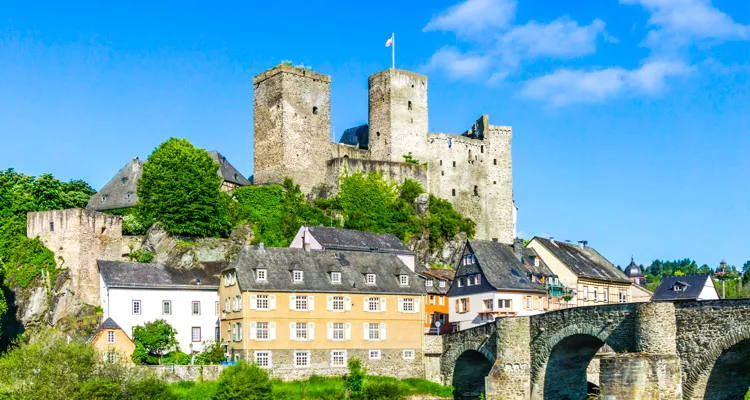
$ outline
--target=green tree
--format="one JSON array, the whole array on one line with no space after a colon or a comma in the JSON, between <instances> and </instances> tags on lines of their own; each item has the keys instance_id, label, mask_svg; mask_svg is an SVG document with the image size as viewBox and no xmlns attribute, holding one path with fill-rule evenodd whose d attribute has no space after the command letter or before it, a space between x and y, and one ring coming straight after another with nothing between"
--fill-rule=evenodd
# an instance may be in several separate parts
<instances>
[{"instance_id":1,"label":"green tree","mask_svg":"<svg viewBox=\"0 0 750 400\"><path fill-rule=\"evenodd\" d=\"M132 356L132 359L135 364L155 365L160 364L163 357L176 349L177 344L176 337L176 332L171 325L164 320L156 320L151 322L147 322L142 326L136 326L133 331L133 340L136 346Z\"/></svg>"},{"instance_id":2,"label":"green tree","mask_svg":"<svg viewBox=\"0 0 750 400\"><path fill-rule=\"evenodd\" d=\"M272 386L267 372L254 364L249 364L241 361L236 365L230 366L222 371L217 382L217 390L212 399L215 400L268 400L273 398L272 393Z\"/></svg>"},{"instance_id":3,"label":"green tree","mask_svg":"<svg viewBox=\"0 0 750 400\"><path fill-rule=\"evenodd\" d=\"M212 341L204 346L203 351L196 356L194 363L201 365L219 364L226 360L224 349L220 341Z\"/></svg>"},{"instance_id":4,"label":"green tree","mask_svg":"<svg viewBox=\"0 0 750 400\"><path fill-rule=\"evenodd\" d=\"M364 382L367 375L366 370L362 366L360 360L352 358L348 362L348 373L345 377L345 385L347 393L349 399L356 400L360 400L365 398L364 387Z\"/></svg>"},{"instance_id":5,"label":"green tree","mask_svg":"<svg viewBox=\"0 0 750 400\"><path fill-rule=\"evenodd\" d=\"M83 382L75 398L78 400L108 400L121 398L123 389L119 382L113 381L109 379L101 377L96 377Z\"/></svg>"},{"instance_id":6,"label":"green tree","mask_svg":"<svg viewBox=\"0 0 750 400\"><path fill-rule=\"evenodd\" d=\"M178 400L177 396L173 393L170 388L165 382L154 377L150 377L136 382L129 387L127 391L127 398L130 400Z\"/></svg>"},{"instance_id":7,"label":"green tree","mask_svg":"<svg viewBox=\"0 0 750 400\"><path fill-rule=\"evenodd\" d=\"M197 149L185 139L171 138L155 149L144 165L138 188L139 203L135 206L142 222L148 226L155 222L160 222L169 234L195 237L227 236L231 227L228 212L229 196L220 191L221 178L217 173L219 166L204 149Z\"/></svg>"}]
</instances>

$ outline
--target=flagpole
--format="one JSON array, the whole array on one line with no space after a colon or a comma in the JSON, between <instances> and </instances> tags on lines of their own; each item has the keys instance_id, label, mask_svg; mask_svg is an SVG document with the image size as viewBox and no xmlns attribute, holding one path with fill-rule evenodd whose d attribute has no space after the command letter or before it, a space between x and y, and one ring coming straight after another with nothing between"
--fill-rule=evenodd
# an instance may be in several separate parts
<instances>
[{"instance_id":1,"label":"flagpole","mask_svg":"<svg viewBox=\"0 0 750 400\"><path fill-rule=\"evenodd\" d=\"M393 32L392 35L392 42L393 40L392 47L392 69L395 69L395 32Z\"/></svg>"}]
</instances>

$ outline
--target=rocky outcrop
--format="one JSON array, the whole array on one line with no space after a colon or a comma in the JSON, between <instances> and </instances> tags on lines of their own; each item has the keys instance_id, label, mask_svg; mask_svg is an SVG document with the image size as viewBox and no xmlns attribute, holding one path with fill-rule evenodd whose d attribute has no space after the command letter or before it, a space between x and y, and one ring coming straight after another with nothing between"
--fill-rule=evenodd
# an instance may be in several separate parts
<instances>
[{"instance_id":1,"label":"rocky outcrop","mask_svg":"<svg viewBox=\"0 0 750 400\"><path fill-rule=\"evenodd\" d=\"M467 237L465 233L461 232L449 240L441 240L438 246L434 249L430 249L429 234L423 231L421 234L412 236L408 241L406 246L416 253L416 263L418 270L437 264L452 266L457 265L466 244Z\"/></svg>"}]
</instances>

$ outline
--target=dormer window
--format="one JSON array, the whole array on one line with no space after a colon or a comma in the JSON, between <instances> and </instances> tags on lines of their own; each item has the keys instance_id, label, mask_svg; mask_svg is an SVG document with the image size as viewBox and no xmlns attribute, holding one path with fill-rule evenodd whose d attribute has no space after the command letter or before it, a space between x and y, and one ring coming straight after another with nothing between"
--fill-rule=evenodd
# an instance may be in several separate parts
<instances>
[{"instance_id":1,"label":"dormer window","mask_svg":"<svg viewBox=\"0 0 750 400\"><path fill-rule=\"evenodd\" d=\"M540 262L539 257L535 256L533 258L533 263L535 267L539 267L540 266Z\"/></svg>"},{"instance_id":2,"label":"dormer window","mask_svg":"<svg viewBox=\"0 0 750 400\"><path fill-rule=\"evenodd\" d=\"M446 287L446 281L442 280L439 282L439 286L441 289Z\"/></svg>"},{"instance_id":3,"label":"dormer window","mask_svg":"<svg viewBox=\"0 0 750 400\"><path fill-rule=\"evenodd\" d=\"M341 283L341 272L331 272L331 282L336 284Z\"/></svg>"},{"instance_id":4,"label":"dormer window","mask_svg":"<svg viewBox=\"0 0 750 400\"><path fill-rule=\"evenodd\" d=\"M267 279L267 270L265 269L258 269L256 272L256 280L259 281L266 281Z\"/></svg>"},{"instance_id":5,"label":"dormer window","mask_svg":"<svg viewBox=\"0 0 750 400\"><path fill-rule=\"evenodd\" d=\"M371 273L367 273L369 274L366 274L366 284L371 285L375 285L376 283L376 275Z\"/></svg>"},{"instance_id":6,"label":"dormer window","mask_svg":"<svg viewBox=\"0 0 750 400\"><path fill-rule=\"evenodd\" d=\"M403 275L399 275L399 281L400 285L405 286L407 286L409 283L408 275L402 274Z\"/></svg>"},{"instance_id":7,"label":"dormer window","mask_svg":"<svg viewBox=\"0 0 750 400\"><path fill-rule=\"evenodd\" d=\"M433 281L432 279L428 279L427 281L426 279L426 286L429 287L433 287Z\"/></svg>"},{"instance_id":8,"label":"dormer window","mask_svg":"<svg viewBox=\"0 0 750 400\"><path fill-rule=\"evenodd\" d=\"M672 286L672 290L676 292L684 292L687 286L688 285L682 282L677 282Z\"/></svg>"},{"instance_id":9,"label":"dormer window","mask_svg":"<svg viewBox=\"0 0 750 400\"><path fill-rule=\"evenodd\" d=\"M298 283L304 282L303 281L303 271L299 270L295 270L292 272L293 282Z\"/></svg>"},{"instance_id":10,"label":"dormer window","mask_svg":"<svg viewBox=\"0 0 750 400\"><path fill-rule=\"evenodd\" d=\"M473 254L469 254L471 255L465 255L463 258L463 265L473 265L475 262L475 258Z\"/></svg>"}]
</instances>

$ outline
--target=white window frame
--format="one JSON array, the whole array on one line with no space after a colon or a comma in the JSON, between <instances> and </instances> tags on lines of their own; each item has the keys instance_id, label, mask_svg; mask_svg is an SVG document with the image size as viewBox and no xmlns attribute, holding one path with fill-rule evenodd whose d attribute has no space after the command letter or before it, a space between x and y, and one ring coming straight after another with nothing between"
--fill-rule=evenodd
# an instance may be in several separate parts
<instances>
[{"instance_id":1,"label":"white window frame","mask_svg":"<svg viewBox=\"0 0 750 400\"><path fill-rule=\"evenodd\" d=\"M367 311L370 312L380 312L381 310L381 298L377 297L369 297L371 298L367 298ZM375 305L373 308L373 304Z\"/></svg>"},{"instance_id":2,"label":"white window frame","mask_svg":"<svg viewBox=\"0 0 750 400\"><path fill-rule=\"evenodd\" d=\"M347 352L346 350L332 350L331 353L330 362L330 367L346 368L348 359ZM336 365L335 361L337 357L341 357L341 363Z\"/></svg>"},{"instance_id":3,"label":"white window frame","mask_svg":"<svg viewBox=\"0 0 750 400\"><path fill-rule=\"evenodd\" d=\"M297 350L293 352L293 363L295 368L309 368L311 363L310 356L310 351L307 351ZM305 363L303 364L298 363L298 357L304 357L304 359Z\"/></svg>"},{"instance_id":4,"label":"white window frame","mask_svg":"<svg viewBox=\"0 0 750 400\"><path fill-rule=\"evenodd\" d=\"M133 300L131 304L131 309L132 315L142 315L142 305L141 300Z\"/></svg>"},{"instance_id":5,"label":"white window frame","mask_svg":"<svg viewBox=\"0 0 750 400\"><path fill-rule=\"evenodd\" d=\"M367 340L370 341L380 341L382 340L381 323L377 323L369 322L371 323L367 323ZM373 333L377 333L374 336Z\"/></svg>"},{"instance_id":6,"label":"white window frame","mask_svg":"<svg viewBox=\"0 0 750 400\"><path fill-rule=\"evenodd\" d=\"M270 351L255 351L254 354L254 361L257 366L264 369L272 368L273 364L272 363L272 352ZM261 359L265 359L266 361L266 365L261 364L259 361Z\"/></svg>"},{"instance_id":7,"label":"white window frame","mask_svg":"<svg viewBox=\"0 0 750 400\"><path fill-rule=\"evenodd\" d=\"M369 360L380 360L382 356L381 350L369 350L368 352L368 356Z\"/></svg>"},{"instance_id":8,"label":"white window frame","mask_svg":"<svg viewBox=\"0 0 750 400\"><path fill-rule=\"evenodd\" d=\"M110 344L114 344L115 342L115 332L113 331L107 331L107 343Z\"/></svg>"},{"instance_id":9,"label":"white window frame","mask_svg":"<svg viewBox=\"0 0 750 400\"><path fill-rule=\"evenodd\" d=\"M114 351L109 351L105 353L105 356L106 362L111 363L115 363L117 360L117 353Z\"/></svg>"},{"instance_id":10,"label":"white window frame","mask_svg":"<svg viewBox=\"0 0 750 400\"><path fill-rule=\"evenodd\" d=\"M292 273L292 279L294 283L300 283L304 282L304 271L300 270L293 270Z\"/></svg>"},{"instance_id":11,"label":"white window frame","mask_svg":"<svg viewBox=\"0 0 750 400\"><path fill-rule=\"evenodd\" d=\"M162 315L172 315L172 313L171 300L163 300L162 303ZM166 313L165 310L165 305L167 306L168 310Z\"/></svg>"},{"instance_id":12,"label":"white window frame","mask_svg":"<svg viewBox=\"0 0 750 400\"><path fill-rule=\"evenodd\" d=\"M439 285L440 288L445 288L446 286L446 281L444 280L440 280Z\"/></svg>"},{"instance_id":13,"label":"white window frame","mask_svg":"<svg viewBox=\"0 0 750 400\"><path fill-rule=\"evenodd\" d=\"M405 360L414 360L415 358L415 351L410 349L408 349L402 351L402 358Z\"/></svg>"},{"instance_id":14,"label":"white window frame","mask_svg":"<svg viewBox=\"0 0 750 400\"><path fill-rule=\"evenodd\" d=\"M340 284L342 276L341 277L341 272L331 272L331 283L338 284Z\"/></svg>"},{"instance_id":15,"label":"white window frame","mask_svg":"<svg viewBox=\"0 0 750 400\"><path fill-rule=\"evenodd\" d=\"M405 274L401 274L400 276L399 274L399 282L401 286L408 286L409 284L409 276Z\"/></svg>"},{"instance_id":16,"label":"white window frame","mask_svg":"<svg viewBox=\"0 0 750 400\"><path fill-rule=\"evenodd\" d=\"M267 281L267 270L265 269L259 269L257 270L256 271L256 280L259 281Z\"/></svg>"},{"instance_id":17,"label":"white window frame","mask_svg":"<svg viewBox=\"0 0 750 400\"><path fill-rule=\"evenodd\" d=\"M407 313L411 313L416 312L415 306L415 302L416 303L414 298L403 298L402 300L401 298L402 308L402 312Z\"/></svg>"},{"instance_id":18,"label":"white window frame","mask_svg":"<svg viewBox=\"0 0 750 400\"><path fill-rule=\"evenodd\" d=\"M192 327L191 328L191 342L200 342L202 336L201 327L198 327L194 326ZM195 333L197 328L198 335L198 339L196 341Z\"/></svg>"},{"instance_id":19,"label":"white window frame","mask_svg":"<svg viewBox=\"0 0 750 400\"><path fill-rule=\"evenodd\" d=\"M336 341L342 341L346 340L346 323L342 322L332 322L331 335L331 340ZM340 337L337 338L337 331L341 332L340 333ZM337 325L340 325L340 329L337 329Z\"/></svg>"},{"instance_id":20,"label":"white window frame","mask_svg":"<svg viewBox=\"0 0 750 400\"><path fill-rule=\"evenodd\" d=\"M270 340L271 336L270 331L270 322L264 321L259 321L254 323L256 324L255 331L255 340ZM265 332L265 337L261 337L261 332ZM261 328L261 324L265 324L265 328Z\"/></svg>"},{"instance_id":21,"label":"white window frame","mask_svg":"<svg viewBox=\"0 0 750 400\"><path fill-rule=\"evenodd\" d=\"M255 309L260 310L270 310L270 296L268 295L256 295L255 298ZM265 307L260 306L263 302L265 306Z\"/></svg>"},{"instance_id":22,"label":"white window frame","mask_svg":"<svg viewBox=\"0 0 750 400\"><path fill-rule=\"evenodd\" d=\"M345 297L343 296L332 296L332 300L331 309L332 311L341 312L345 311L346 304ZM337 307L338 304L341 307Z\"/></svg>"},{"instance_id":23,"label":"white window frame","mask_svg":"<svg viewBox=\"0 0 750 400\"><path fill-rule=\"evenodd\" d=\"M295 296L294 301L294 310L299 311L309 311L310 309L308 296Z\"/></svg>"},{"instance_id":24,"label":"white window frame","mask_svg":"<svg viewBox=\"0 0 750 400\"><path fill-rule=\"evenodd\" d=\"M201 302L199 301L192 301L191 304L191 315L196 316L202 315L201 314ZM197 309L197 314L196 311L196 305L198 306Z\"/></svg>"},{"instance_id":25,"label":"white window frame","mask_svg":"<svg viewBox=\"0 0 750 400\"><path fill-rule=\"evenodd\" d=\"M375 285L376 283L376 274L369 273L367 274L366 275L366 284L369 285Z\"/></svg>"},{"instance_id":26,"label":"white window frame","mask_svg":"<svg viewBox=\"0 0 750 400\"><path fill-rule=\"evenodd\" d=\"M300 341L306 341L310 340L310 322L294 322L294 336L295 340ZM301 331L304 335L304 337L300 337ZM301 324L305 324L303 328L301 328Z\"/></svg>"}]
</instances>

